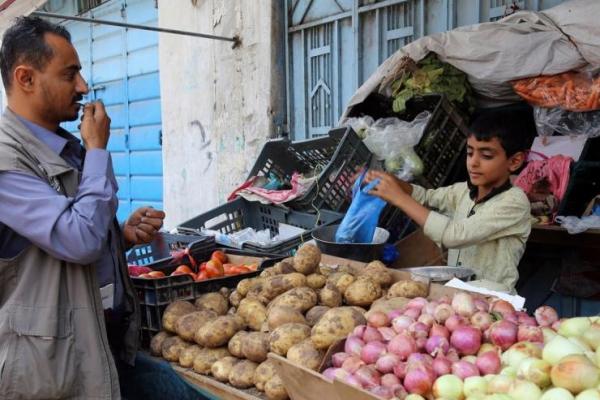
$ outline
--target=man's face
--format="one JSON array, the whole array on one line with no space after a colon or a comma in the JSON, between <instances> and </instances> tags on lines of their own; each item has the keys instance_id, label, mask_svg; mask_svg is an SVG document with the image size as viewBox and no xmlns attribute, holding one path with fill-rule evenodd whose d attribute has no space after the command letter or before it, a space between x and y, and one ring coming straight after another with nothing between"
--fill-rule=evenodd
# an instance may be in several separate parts
<instances>
[{"instance_id":1,"label":"man's face","mask_svg":"<svg viewBox=\"0 0 600 400\"><path fill-rule=\"evenodd\" d=\"M40 114L45 120L60 123L66 121L72 121L77 119L83 96L89 92L87 84L80 73L81 67L78 56L74 48L66 39L54 34L45 34L46 43L53 49L54 55L42 71L35 70L35 88L33 101Z\"/></svg>"},{"instance_id":2,"label":"man's face","mask_svg":"<svg viewBox=\"0 0 600 400\"><path fill-rule=\"evenodd\" d=\"M499 140L495 137L488 141L479 141L472 134L467 141L467 168L471 183L476 186L488 189L502 185L509 176L511 172L513 172L519 167L520 163L517 159L517 155L511 157L507 157L506 153Z\"/></svg>"}]
</instances>

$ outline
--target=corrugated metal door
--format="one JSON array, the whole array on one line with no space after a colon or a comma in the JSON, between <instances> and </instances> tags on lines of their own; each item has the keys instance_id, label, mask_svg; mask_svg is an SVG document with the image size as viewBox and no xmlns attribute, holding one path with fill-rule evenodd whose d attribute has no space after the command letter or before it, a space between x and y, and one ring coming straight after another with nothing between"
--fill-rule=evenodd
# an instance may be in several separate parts
<instances>
[{"instance_id":1,"label":"corrugated metal door","mask_svg":"<svg viewBox=\"0 0 600 400\"><path fill-rule=\"evenodd\" d=\"M89 99L102 99L112 120L111 135L108 148L111 153L119 187L119 207L117 215L122 222L136 207L150 205L156 208L162 208L163 191L162 178L161 115L158 63L158 33L109 26L67 21L65 25L71 33L83 67L83 74L92 89ZM84 14L87 17L156 26L158 18L154 0L112 0ZM78 122L66 124L66 129L76 133Z\"/></svg>"},{"instance_id":2,"label":"corrugated metal door","mask_svg":"<svg viewBox=\"0 0 600 400\"><path fill-rule=\"evenodd\" d=\"M347 102L356 90L384 60L398 49L416 38L432 33L449 30L457 26L492 21L500 18L513 8L538 10L553 7L563 0L427 0L286 0L287 17L286 21L287 41L286 62L288 121L292 138L301 139L323 135L336 124Z\"/></svg>"}]
</instances>

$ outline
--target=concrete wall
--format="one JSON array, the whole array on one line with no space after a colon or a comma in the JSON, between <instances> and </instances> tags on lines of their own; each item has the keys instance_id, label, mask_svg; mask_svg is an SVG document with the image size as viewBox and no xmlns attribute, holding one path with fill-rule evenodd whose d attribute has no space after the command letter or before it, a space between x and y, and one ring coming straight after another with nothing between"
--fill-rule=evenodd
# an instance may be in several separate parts
<instances>
[{"instance_id":1,"label":"concrete wall","mask_svg":"<svg viewBox=\"0 0 600 400\"><path fill-rule=\"evenodd\" d=\"M230 42L218 41L177 35L161 34L159 44L163 132L164 206L167 216L165 226L169 229L189 218L206 211L225 201L228 194L245 179L265 141L280 134L285 108L284 85L282 2L277 0L236 1L224 0L184 0L176 2L159 0L159 26L224 36L240 36L243 45L233 50Z\"/></svg>"}]
</instances>

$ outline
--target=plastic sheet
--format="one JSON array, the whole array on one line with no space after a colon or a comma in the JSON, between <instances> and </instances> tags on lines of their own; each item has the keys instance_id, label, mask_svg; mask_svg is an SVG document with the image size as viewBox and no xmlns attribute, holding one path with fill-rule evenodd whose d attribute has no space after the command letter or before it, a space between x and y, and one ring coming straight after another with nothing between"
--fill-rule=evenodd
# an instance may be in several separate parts
<instances>
[{"instance_id":1,"label":"plastic sheet","mask_svg":"<svg viewBox=\"0 0 600 400\"><path fill-rule=\"evenodd\" d=\"M585 135L591 138L600 136L600 110L596 111L582 112L576 112L565 110L558 108L550 108L534 107L534 116L538 135L546 137L551 136L555 133L563 135Z\"/></svg>"},{"instance_id":2,"label":"plastic sheet","mask_svg":"<svg viewBox=\"0 0 600 400\"><path fill-rule=\"evenodd\" d=\"M584 232L589 229L600 229L600 215L591 215L584 217L580 218L573 216L558 216L554 219L557 222L571 234L576 234Z\"/></svg>"},{"instance_id":3,"label":"plastic sheet","mask_svg":"<svg viewBox=\"0 0 600 400\"><path fill-rule=\"evenodd\" d=\"M355 131L359 138L364 139L366 136L366 130L374 123L374 119L370 116L365 116L361 117L357 117L349 118L344 121L344 126L349 126Z\"/></svg>"}]
</instances>

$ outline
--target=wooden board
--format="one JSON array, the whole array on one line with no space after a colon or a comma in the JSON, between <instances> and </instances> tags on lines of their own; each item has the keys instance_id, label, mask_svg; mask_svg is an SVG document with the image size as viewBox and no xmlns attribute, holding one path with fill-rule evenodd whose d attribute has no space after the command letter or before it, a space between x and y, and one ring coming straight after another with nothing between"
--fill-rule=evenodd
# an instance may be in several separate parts
<instances>
[{"instance_id":1,"label":"wooden board","mask_svg":"<svg viewBox=\"0 0 600 400\"><path fill-rule=\"evenodd\" d=\"M194 372L194 371L181 367L176 364L172 363L172 367L176 372L179 375L189 383L211 393L219 399L228 400L262 400L266 398L261 395L259 391L255 389L241 390L220 382L211 378Z\"/></svg>"},{"instance_id":2,"label":"wooden board","mask_svg":"<svg viewBox=\"0 0 600 400\"><path fill-rule=\"evenodd\" d=\"M350 400L380 400L380 398L376 396L361 388L355 387L347 384L335 378L333 384L339 399Z\"/></svg>"}]
</instances>

